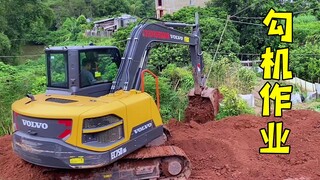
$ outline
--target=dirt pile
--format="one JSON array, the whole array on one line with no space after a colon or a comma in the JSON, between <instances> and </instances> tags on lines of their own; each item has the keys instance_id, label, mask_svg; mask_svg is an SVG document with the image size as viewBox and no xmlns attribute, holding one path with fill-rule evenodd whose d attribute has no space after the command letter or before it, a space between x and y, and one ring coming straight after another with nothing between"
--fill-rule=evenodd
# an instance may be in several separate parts
<instances>
[{"instance_id":1,"label":"dirt pile","mask_svg":"<svg viewBox=\"0 0 320 180\"><path fill-rule=\"evenodd\" d=\"M171 131L173 137L168 143L179 147L183 149L191 160L192 166L192 174L190 179L212 180L235 179L247 180L248 179L294 179L298 180L315 179L320 179L320 168L319 164L320 152L320 113L304 110L290 111L285 112L282 118L264 118L253 116L245 115L227 118L217 122L212 121L204 124L199 124L193 121L186 123L180 123L172 120L168 125ZM21 160L12 152L10 136L0 137L0 180L15 179L52 179L48 170L25 162ZM291 153L288 155L263 155L259 154L259 147L265 147L261 138L259 131L260 128L266 128L268 121L284 121L284 127L291 130L287 143L291 148Z\"/></svg>"},{"instance_id":2,"label":"dirt pile","mask_svg":"<svg viewBox=\"0 0 320 180\"><path fill-rule=\"evenodd\" d=\"M245 180L250 179L320 179L320 168L319 164L320 152L320 113L312 111L301 110L297 111L286 111L282 118L265 118L247 115L232 117L216 122L209 122L202 125L192 121L187 124L171 121L169 125L173 138L170 140L170 144L178 146L184 150L191 160L192 164L192 172L191 179L241 179ZM267 121L284 121L284 127L291 130L287 143L291 148L291 152L289 155L265 154L259 154L259 147L265 147L258 129L267 127Z\"/></svg>"}]
</instances>

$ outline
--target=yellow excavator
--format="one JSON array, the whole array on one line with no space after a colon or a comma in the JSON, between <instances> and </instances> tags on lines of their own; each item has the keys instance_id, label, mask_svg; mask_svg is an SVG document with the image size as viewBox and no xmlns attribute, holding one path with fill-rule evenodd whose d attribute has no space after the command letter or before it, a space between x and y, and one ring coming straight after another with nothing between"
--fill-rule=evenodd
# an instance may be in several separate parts
<instances>
[{"instance_id":1,"label":"yellow excavator","mask_svg":"<svg viewBox=\"0 0 320 180\"><path fill-rule=\"evenodd\" d=\"M58 169L66 169L70 172L74 169L92 169L82 177L77 177L56 172L55 175L62 179L167 179L186 179L191 175L190 161L184 152L179 147L164 145L170 132L164 127L159 110L159 98L155 101L148 93L144 92L144 74L148 72L157 77L146 69L149 51L154 43L171 43L189 45L195 86L189 95L210 98L217 114L219 103L215 95L218 91L217 89L205 87L205 78L202 73L203 67L202 53L200 46L200 34L197 15L195 24L176 23L159 21L150 23L146 21L139 23L132 31L122 58L119 51L116 47L91 45L87 46L51 47L46 48L47 89L44 94L35 95L29 94L24 98L14 102L12 106L13 118L13 148L16 154L24 160L36 165ZM192 28L192 34L183 33L175 28ZM159 92L157 88L157 97L159 97Z\"/></svg>"}]
</instances>

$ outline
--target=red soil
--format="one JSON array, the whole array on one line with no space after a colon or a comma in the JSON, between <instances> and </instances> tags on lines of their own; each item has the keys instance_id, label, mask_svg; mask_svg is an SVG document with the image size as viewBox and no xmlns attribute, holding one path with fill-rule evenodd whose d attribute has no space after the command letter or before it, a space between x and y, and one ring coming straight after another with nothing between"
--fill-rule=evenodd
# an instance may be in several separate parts
<instances>
[{"instance_id":1,"label":"red soil","mask_svg":"<svg viewBox=\"0 0 320 180\"><path fill-rule=\"evenodd\" d=\"M217 122L209 122L205 124L199 124L192 121L188 124L185 124L173 121L168 124L173 137L170 141L172 145L178 146L184 150L191 160L193 166L191 179L215 179L219 180L226 179L241 179L245 180L252 179L320 179L320 168L319 164L320 152L320 113L312 111L301 110L297 111L289 111L285 112L282 118L265 118L247 115L227 118ZM291 146L291 151L289 155L269 154L259 154L259 147L265 147L258 129L267 127L267 122L274 121L283 121L284 127L290 129L291 132L288 138L287 144Z\"/></svg>"},{"instance_id":2,"label":"red soil","mask_svg":"<svg viewBox=\"0 0 320 180\"><path fill-rule=\"evenodd\" d=\"M11 136L7 135L0 138L0 180L31 180L48 179L48 178L45 174L44 169L38 166L30 164L22 160L15 155L12 149L11 142Z\"/></svg>"},{"instance_id":3,"label":"red soil","mask_svg":"<svg viewBox=\"0 0 320 180\"><path fill-rule=\"evenodd\" d=\"M189 103L187 109L186 107L185 116L186 122L195 121L199 123L205 123L209 121L213 121L215 117L214 115L214 111L213 106L209 98L204 98L200 96L192 96L194 97L189 97Z\"/></svg>"},{"instance_id":4,"label":"red soil","mask_svg":"<svg viewBox=\"0 0 320 180\"><path fill-rule=\"evenodd\" d=\"M220 121L212 121L202 124L192 121L188 123L183 123L172 121L168 125L173 137L168 143L175 145L183 149L191 160L192 166L192 174L190 179L212 180L235 179L247 180L254 179L294 179L298 180L313 179L320 179L320 168L319 164L320 152L320 113L304 110L297 111L286 111L282 118L263 118L254 116L244 115L224 119ZM10 136L0 137L0 180L15 179L33 180L50 179L49 174L46 174L45 169L25 162L21 160L12 152ZM291 130L287 143L291 147L291 151L289 155L263 155L259 154L259 147L265 147L258 129L267 127L267 121L284 121L284 127Z\"/></svg>"},{"instance_id":5,"label":"red soil","mask_svg":"<svg viewBox=\"0 0 320 180\"><path fill-rule=\"evenodd\" d=\"M190 96L188 97L189 101L188 106L185 111L185 122L195 121L196 122L201 123L205 123L209 121L213 121L218 113L219 111L219 104L222 100L224 96L220 93L218 89L211 88L207 88L202 91L202 93L203 97L199 95ZM211 96L210 98L208 97Z\"/></svg>"}]
</instances>

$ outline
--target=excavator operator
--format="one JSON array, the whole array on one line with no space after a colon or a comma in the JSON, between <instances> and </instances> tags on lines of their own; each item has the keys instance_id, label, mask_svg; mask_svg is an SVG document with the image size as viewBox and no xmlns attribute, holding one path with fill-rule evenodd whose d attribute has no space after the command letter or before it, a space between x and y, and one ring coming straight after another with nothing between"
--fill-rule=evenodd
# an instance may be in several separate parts
<instances>
[{"instance_id":1,"label":"excavator operator","mask_svg":"<svg viewBox=\"0 0 320 180\"><path fill-rule=\"evenodd\" d=\"M96 80L91 72L90 73L91 67L91 61L87 58L83 58L82 60L81 77L81 82L80 82L82 87L88 86L93 84L97 81Z\"/></svg>"}]
</instances>

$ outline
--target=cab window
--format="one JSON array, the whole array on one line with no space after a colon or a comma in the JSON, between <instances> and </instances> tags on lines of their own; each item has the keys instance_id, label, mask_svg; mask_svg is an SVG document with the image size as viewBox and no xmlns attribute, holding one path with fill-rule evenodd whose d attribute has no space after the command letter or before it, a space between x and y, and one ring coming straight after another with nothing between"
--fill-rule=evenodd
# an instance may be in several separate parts
<instances>
[{"instance_id":1,"label":"cab window","mask_svg":"<svg viewBox=\"0 0 320 180\"><path fill-rule=\"evenodd\" d=\"M89 50L81 51L79 55L79 59L81 67L80 68L80 86L83 87L90 86L96 84L114 81L116 77L120 63L121 58L120 57L118 50L113 48L113 49L109 48L111 49L107 49Z\"/></svg>"},{"instance_id":2,"label":"cab window","mask_svg":"<svg viewBox=\"0 0 320 180\"><path fill-rule=\"evenodd\" d=\"M67 57L66 53L62 52L64 53L48 53L47 56L47 64L48 70L47 68L48 78L48 86L51 87L64 88L68 88L68 74Z\"/></svg>"}]
</instances>

